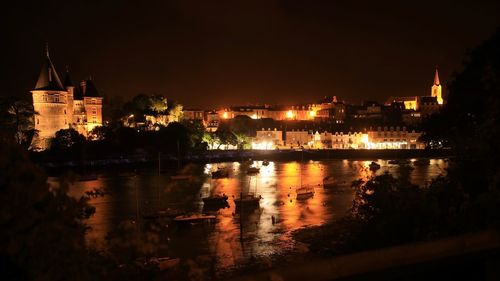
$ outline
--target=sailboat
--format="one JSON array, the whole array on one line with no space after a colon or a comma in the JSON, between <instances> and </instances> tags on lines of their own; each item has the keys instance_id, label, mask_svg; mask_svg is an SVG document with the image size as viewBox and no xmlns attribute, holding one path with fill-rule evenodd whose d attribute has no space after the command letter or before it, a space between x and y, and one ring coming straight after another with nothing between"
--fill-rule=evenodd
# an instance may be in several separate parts
<instances>
[{"instance_id":1,"label":"sailboat","mask_svg":"<svg viewBox=\"0 0 500 281\"><path fill-rule=\"evenodd\" d=\"M381 165L377 163L372 161L369 165L370 170L375 171L379 169L380 169L381 166L379 166Z\"/></svg>"},{"instance_id":2,"label":"sailboat","mask_svg":"<svg viewBox=\"0 0 500 281\"><path fill-rule=\"evenodd\" d=\"M328 187L335 187L336 185L336 181L334 177L330 175L331 176L327 176L323 178L323 187L327 188Z\"/></svg>"},{"instance_id":3,"label":"sailboat","mask_svg":"<svg viewBox=\"0 0 500 281\"><path fill-rule=\"evenodd\" d=\"M153 219L168 218L172 218L185 214L185 212L178 210L169 208L163 209L161 207L161 188L159 183L158 185L158 205L157 209L147 213L144 213L143 216L144 219ZM160 178L161 172L161 168L160 153L158 153L158 178Z\"/></svg>"},{"instance_id":4,"label":"sailboat","mask_svg":"<svg viewBox=\"0 0 500 281\"><path fill-rule=\"evenodd\" d=\"M240 197L234 199L235 204L237 209L241 210L246 207L255 208L260 206L260 201L262 197L262 196L252 193L248 192L247 194L243 194L242 190L240 193ZM255 189L257 189L257 178L255 178L256 180L256 185Z\"/></svg>"},{"instance_id":5,"label":"sailboat","mask_svg":"<svg viewBox=\"0 0 500 281\"><path fill-rule=\"evenodd\" d=\"M226 168L218 168L218 170L211 173L212 177L213 178L225 178L229 177L229 170Z\"/></svg>"},{"instance_id":6,"label":"sailboat","mask_svg":"<svg viewBox=\"0 0 500 281\"><path fill-rule=\"evenodd\" d=\"M296 189L297 196L296 199L299 200L305 200L310 198L313 197L315 192L313 187L308 187L303 185L302 180L302 169L303 155L303 151L302 154L302 160L300 166L300 187Z\"/></svg>"},{"instance_id":7,"label":"sailboat","mask_svg":"<svg viewBox=\"0 0 500 281\"><path fill-rule=\"evenodd\" d=\"M186 173L183 173L183 171L181 171L181 158L180 149L179 140L177 140L177 172L176 174L171 176L171 180L177 181L192 180L194 179L194 176ZM160 153L159 156L160 158Z\"/></svg>"},{"instance_id":8,"label":"sailboat","mask_svg":"<svg viewBox=\"0 0 500 281\"><path fill-rule=\"evenodd\" d=\"M255 167L249 167L247 170L247 174L255 174L259 173L260 169L261 168Z\"/></svg>"},{"instance_id":9,"label":"sailboat","mask_svg":"<svg viewBox=\"0 0 500 281\"><path fill-rule=\"evenodd\" d=\"M221 196L221 194L209 195L208 197L202 198L203 201L205 205L210 205L214 206L215 205L226 205L227 203L228 196L227 195L223 193ZM212 180L210 180L210 192L211 190L212 184Z\"/></svg>"}]
</instances>

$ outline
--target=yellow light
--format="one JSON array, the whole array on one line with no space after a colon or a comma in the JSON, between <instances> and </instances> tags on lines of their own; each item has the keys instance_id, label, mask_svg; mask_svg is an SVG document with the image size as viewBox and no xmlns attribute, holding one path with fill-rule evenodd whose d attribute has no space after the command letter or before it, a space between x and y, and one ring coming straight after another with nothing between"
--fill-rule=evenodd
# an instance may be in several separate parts
<instances>
[{"instance_id":1,"label":"yellow light","mask_svg":"<svg viewBox=\"0 0 500 281\"><path fill-rule=\"evenodd\" d=\"M294 115L292 110L289 110L288 112L287 110L286 117L291 119L291 117L292 119Z\"/></svg>"},{"instance_id":2,"label":"yellow light","mask_svg":"<svg viewBox=\"0 0 500 281\"><path fill-rule=\"evenodd\" d=\"M226 112L223 112L223 118L226 119L228 118L228 112L224 111Z\"/></svg>"},{"instance_id":3,"label":"yellow light","mask_svg":"<svg viewBox=\"0 0 500 281\"><path fill-rule=\"evenodd\" d=\"M316 115L316 111L313 110L309 112L309 114L311 117L315 117Z\"/></svg>"},{"instance_id":4,"label":"yellow light","mask_svg":"<svg viewBox=\"0 0 500 281\"><path fill-rule=\"evenodd\" d=\"M253 119L257 119L257 114L254 113L251 117Z\"/></svg>"}]
</instances>

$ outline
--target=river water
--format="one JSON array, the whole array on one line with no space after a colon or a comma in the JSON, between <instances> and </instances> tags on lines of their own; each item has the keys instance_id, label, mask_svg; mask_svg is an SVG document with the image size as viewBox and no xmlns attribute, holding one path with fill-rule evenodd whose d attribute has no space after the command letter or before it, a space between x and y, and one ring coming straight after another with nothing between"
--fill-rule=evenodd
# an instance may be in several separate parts
<instances>
[{"instance_id":1,"label":"river water","mask_svg":"<svg viewBox=\"0 0 500 281\"><path fill-rule=\"evenodd\" d=\"M181 227L171 222L162 223L162 245L159 255L187 259L202 256L210 257L214 262L215 270L222 270L243 264L255 258L264 258L296 250L297 245L290 232L298 229L321 225L344 216L350 209L355 191L351 186L351 181L369 176L372 172L367 168L371 161L355 160L326 160L328 161L288 162L271 162L266 166L262 166L262 160L246 164L231 162L189 167L196 176L194 180L182 181L172 181L168 172L159 173L154 169L135 172L101 172L97 180L74 183L69 192L75 196L82 196L84 192L98 188L108 192L105 196L90 199L90 203L96 208L96 212L88 222L91 228L87 236L90 243L102 244L108 232L113 231L122 220L138 220L143 223L142 214L160 207L196 212L213 211L205 210L201 198L211 193L224 193L229 196L228 207L217 210L217 218L215 222ZM447 165L446 159L431 159L429 166L415 166L410 175L411 182L420 185L425 185L432 179L445 172ZM242 213L236 212L233 198L241 193L252 192L262 196L259 208ZM302 184L316 188L313 198L302 201L296 201L296 188ZM231 169L231 177L223 179L211 179L210 173L220 167ZM375 174L387 172L396 174L399 166L390 164L385 160L377 160L382 167ZM338 185L333 188L323 188L322 183L323 177L333 175ZM260 167L260 173L250 176L246 172L248 165Z\"/></svg>"}]
</instances>

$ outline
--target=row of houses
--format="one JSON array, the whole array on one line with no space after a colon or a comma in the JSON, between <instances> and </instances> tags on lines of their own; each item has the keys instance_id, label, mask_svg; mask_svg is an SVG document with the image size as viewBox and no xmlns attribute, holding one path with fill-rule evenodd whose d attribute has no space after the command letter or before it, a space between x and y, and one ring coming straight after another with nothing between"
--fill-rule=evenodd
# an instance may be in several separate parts
<instances>
[{"instance_id":1,"label":"row of houses","mask_svg":"<svg viewBox=\"0 0 500 281\"><path fill-rule=\"evenodd\" d=\"M409 130L405 127L394 126L396 127L379 127L360 132L338 132L297 130L283 131L275 129L266 129L258 130L252 144L252 149L298 149L302 148L313 149L425 149L425 144L419 140L421 133L414 130Z\"/></svg>"}]
</instances>

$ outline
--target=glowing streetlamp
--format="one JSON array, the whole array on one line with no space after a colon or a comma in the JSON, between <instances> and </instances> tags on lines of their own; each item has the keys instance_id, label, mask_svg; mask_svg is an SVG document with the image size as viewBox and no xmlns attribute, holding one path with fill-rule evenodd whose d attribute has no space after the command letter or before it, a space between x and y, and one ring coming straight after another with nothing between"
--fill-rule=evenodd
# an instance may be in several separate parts
<instances>
[{"instance_id":1,"label":"glowing streetlamp","mask_svg":"<svg viewBox=\"0 0 500 281\"><path fill-rule=\"evenodd\" d=\"M288 110L286 114L286 117L290 119L291 119L295 116L294 115L292 110Z\"/></svg>"},{"instance_id":2,"label":"glowing streetlamp","mask_svg":"<svg viewBox=\"0 0 500 281\"><path fill-rule=\"evenodd\" d=\"M228 119L228 112L226 111L224 112L223 113L223 117L224 119Z\"/></svg>"},{"instance_id":3,"label":"glowing streetlamp","mask_svg":"<svg viewBox=\"0 0 500 281\"><path fill-rule=\"evenodd\" d=\"M317 111L311 110L309 113L310 117L313 118L315 117L317 113L315 112Z\"/></svg>"}]
</instances>

